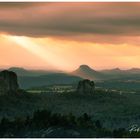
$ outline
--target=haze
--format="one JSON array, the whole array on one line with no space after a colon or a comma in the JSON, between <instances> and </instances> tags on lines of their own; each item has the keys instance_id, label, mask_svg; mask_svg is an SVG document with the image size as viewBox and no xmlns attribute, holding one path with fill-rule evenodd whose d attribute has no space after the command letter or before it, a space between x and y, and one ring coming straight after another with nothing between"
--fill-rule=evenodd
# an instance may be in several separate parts
<instances>
[{"instance_id":1,"label":"haze","mask_svg":"<svg viewBox=\"0 0 140 140\"><path fill-rule=\"evenodd\" d=\"M124 2L126 3L98 3L94 2L88 3L46 3L2 3L1 1L0 6L0 67L9 67L14 66L38 69L56 69L69 71L73 70L82 64L86 64L96 69L109 69L118 67L122 69L128 69L134 67L140 68L140 42L140 3Z\"/></svg>"}]
</instances>

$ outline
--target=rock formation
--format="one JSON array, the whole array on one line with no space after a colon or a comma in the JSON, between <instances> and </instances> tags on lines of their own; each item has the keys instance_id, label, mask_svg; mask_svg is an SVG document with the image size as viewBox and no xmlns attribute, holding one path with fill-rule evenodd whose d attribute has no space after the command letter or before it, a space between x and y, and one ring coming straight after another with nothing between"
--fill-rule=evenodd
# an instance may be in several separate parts
<instances>
[{"instance_id":1,"label":"rock formation","mask_svg":"<svg viewBox=\"0 0 140 140\"><path fill-rule=\"evenodd\" d=\"M94 92L95 86L94 81L91 81L87 79L84 80L80 81L79 81L77 89L77 92L80 94L93 94Z\"/></svg>"},{"instance_id":2,"label":"rock formation","mask_svg":"<svg viewBox=\"0 0 140 140\"><path fill-rule=\"evenodd\" d=\"M1 72L0 73L0 94L4 94L10 92L14 92L18 90L19 88L17 80L17 76L14 72L6 70L5 70Z\"/></svg>"}]
</instances>

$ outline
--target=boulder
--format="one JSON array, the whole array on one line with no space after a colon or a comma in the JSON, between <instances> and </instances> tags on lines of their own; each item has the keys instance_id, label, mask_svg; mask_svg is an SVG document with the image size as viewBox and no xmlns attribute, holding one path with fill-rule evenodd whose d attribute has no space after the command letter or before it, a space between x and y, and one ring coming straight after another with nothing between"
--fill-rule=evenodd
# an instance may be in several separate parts
<instances>
[{"instance_id":1,"label":"boulder","mask_svg":"<svg viewBox=\"0 0 140 140\"><path fill-rule=\"evenodd\" d=\"M12 91L14 92L18 90L19 88L18 82L17 81L17 77L16 73L12 72L13 71L3 70L5 71L1 71L0 74L0 94L4 94L9 92Z\"/></svg>"},{"instance_id":2,"label":"boulder","mask_svg":"<svg viewBox=\"0 0 140 140\"><path fill-rule=\"evenodd\" d=\"M77 88L77 92L80 94L93 94L94 92L95 86L94 81L91 81L87 79L84 80L80 81L79 82Z\"/></svg>"}]
</instances>

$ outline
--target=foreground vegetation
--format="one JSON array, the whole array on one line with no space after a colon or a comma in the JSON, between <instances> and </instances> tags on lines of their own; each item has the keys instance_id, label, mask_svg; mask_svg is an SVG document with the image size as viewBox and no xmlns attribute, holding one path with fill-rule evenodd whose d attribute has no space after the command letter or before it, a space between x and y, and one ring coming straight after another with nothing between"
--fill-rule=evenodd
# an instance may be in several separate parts
<instances>
[{"instance_id":1,"label":"foreground vegetation","mask_svg":"<svg viewBox=\"0 0 140 140\"><path fill-rule=\"evenodd\" d=\"M72 114L67 115L63 115L58 113L52 113L51 111L43 110L39 111L39 110L34 112L32 117L28 116L25 118L16 118L12 121L4 117L1 121L0 126L0 137L29 137L78 137L101 137L105 138L106 137L110 138L114 137L118 138L129 137L140 137L140 132L135 132L137 131L130 132L123 128L116 129L112 130L109 130L105 128L103 128L99 120L92 120L90 116L89 115L85 113L81 116L80 117L76 117ZM57 130L61 130L61 132L59 131ZM51 130L50 132L48 131Z\"/></svg>"},{"instance_id":2,"label":"foreground vegetation","mask_svg":"<svg viewBox=\"0 0 140 140\"><path fill-rule=\"evenodd\" d=\"M130 133L129 131L132 125L140 126L140 110L139 112L140 104L140 96L139 92L133 94L131 93L120 94L120 92L116 92L101 90L96 90L93 95L80 95L75 92L53 93L29 93L21 91L19 95L2 95L0 98L0 112L1 128L0 132L1 137L51 137L55 136L46 135L46 131L51 127L51 131L59 128L62 132L68 129L75 131L80 134L74 137L140 137L139 132L135 131ZM84 121L83 125L79 122L79 118L88 118L88 123ZM42 132L45 135L41 136ZM37 119L34 118L38 115ZM51 116L49 117L45 115ZM74 119L72 122L72 118ZM99 129L97 125L99 125ZM42 111L35 111L40 110ZM45 124L45 126L42 125Z\"/></svg>"}]
</instances>

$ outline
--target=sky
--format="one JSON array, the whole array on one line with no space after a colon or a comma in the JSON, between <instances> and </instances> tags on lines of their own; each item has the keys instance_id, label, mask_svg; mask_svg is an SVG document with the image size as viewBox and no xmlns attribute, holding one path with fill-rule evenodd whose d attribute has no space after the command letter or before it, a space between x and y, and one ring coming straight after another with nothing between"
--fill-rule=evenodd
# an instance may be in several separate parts
<instances>
[{"instance_id":1,"label":"sky","mask_svg":"<svg viewBox=\"0 0 140 140\"><path fill-rule=\"evenodd\" d=\"M38 2L30 3L32 2L19 2L8 3L0 2L0 67L22 67L30 69L55 69L69 71L76 69L80 65L85 64L97 70L103 69L122 68L120 69L140 68L140 2L46 2L42 3Z\"/></svg>"}]
</instances>

